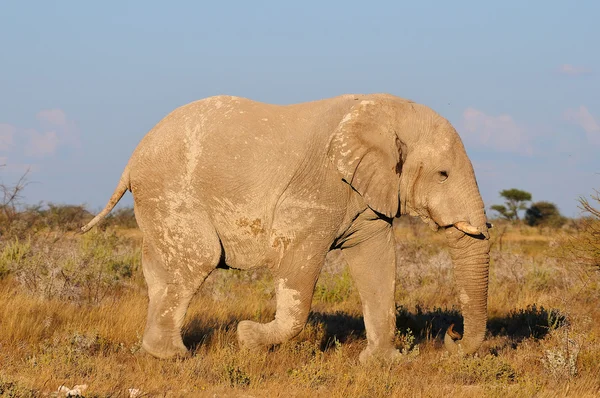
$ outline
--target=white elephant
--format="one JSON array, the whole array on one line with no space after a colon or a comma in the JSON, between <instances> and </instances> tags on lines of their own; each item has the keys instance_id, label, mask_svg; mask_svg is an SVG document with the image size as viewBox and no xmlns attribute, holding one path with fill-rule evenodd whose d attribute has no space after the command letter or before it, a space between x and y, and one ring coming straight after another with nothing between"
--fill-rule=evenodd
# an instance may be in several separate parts
<instances>
[{"instance_id":1,"label":"white elephant","mask_svg":"<svg viewBox=\"0 0 600 398\"><path fill-rule=\"evenodd\" d=\"M220 264L241 270L267 266L275 276L277 303L275 319L265 324L247 320L240 322L237 333L241 345L249 348L280 343L298 334L307 321L315 284L328 250L339 248L347 262L361 298L368 343L360 358L362 362L372 357L393 358L398 354L393 344L395 329L395 243L390 220L403 214L418 215L433 228L444 227L452 257L464 319L464 336L461 341L450 329L444 341L451 352L473 353L480 347L486 330L489 253L490 246L483 204L472 167L459 136L450 123L428 107L387 94L368 95L346 95L313 102L284 106L265 104L238 97L219 96L197 101L176 109L156 125L141 141L128 163L116 189L104 210L82 229L87 231L108 214L128 189L133 193L136 219L143 234L143 271L148 286L149 302L147 322L143 338L143 348L152 355L164 358L187 353L181 337L181 327L191 298L208 275Z\"/></svg>"}]
</instances>

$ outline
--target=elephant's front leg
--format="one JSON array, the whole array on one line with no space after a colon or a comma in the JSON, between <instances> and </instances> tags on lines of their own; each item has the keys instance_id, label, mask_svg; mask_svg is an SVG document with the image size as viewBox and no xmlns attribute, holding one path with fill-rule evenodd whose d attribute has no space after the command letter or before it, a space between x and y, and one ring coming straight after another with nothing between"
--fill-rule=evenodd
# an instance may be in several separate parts
<instances>
[{"instance_id":1,"label":"elephant's front leg","mask_svg":"<svg viewBox=\"0 0 600 398\"><path fill-rule=\"evenodd\" d=\"M359 359L363 363L373 357L380 358L386 360L392 360L400 355L394 346L394 336L396 323L394 294L395 290L395 274L396 260L395 256L393 232L391 225L383 220L371 220L369 227L364 229L368 235L364 240L359 237L360 242L350 247L341 249L348 264L353 278L360 294L368 343L367 347L361 353Z\"/></svg>"},{"instance_id":2,"label":"elephant's front leg","mask_svg":"<svg viewBox=\"0 0 600 398\"><path fill-rule=\"evenodd\" d=\"M240 345L245 348L253 349L285 342L300 333L306 323L310 309L317 277L324 261L327 249L317 250L318 254L311 250L310 254L302 247L309 247L307 243L287 253L283 259L278 270L274 272L276 288L276 312L275 319L268 323L264 324L246 320L239 323L237 332Z\"/></svg>"}]
</instances>

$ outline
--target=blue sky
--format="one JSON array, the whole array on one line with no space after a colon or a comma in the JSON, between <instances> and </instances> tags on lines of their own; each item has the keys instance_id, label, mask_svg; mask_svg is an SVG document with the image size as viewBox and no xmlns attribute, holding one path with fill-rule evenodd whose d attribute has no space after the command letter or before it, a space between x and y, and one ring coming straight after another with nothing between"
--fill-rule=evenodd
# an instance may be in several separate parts
<instances>
[{"instance_id":1,"label":"blue sky","mask_svg":"<svg viewBox=\"0 0 600 398\"><path fill-rule=\"evenodd\" d=\"M0 4L0 165L0 180L11 184L28 166L32 169L25 194L27 203L50 202L88 205L94 211L102 207L110 196L133 149L146 132L174 108L194 100L217 94L237 95L271 103L294 103L351 93L389 92L430 106L452 122L461 135L472 160L486 206L501 202L498 191L512 187L531 191L534 200L554 201L566 216L578 216L577 199L600 188L600 23L600 1L410 2L320 1L184 2L128 1L81 2L21 1ZM131 205L131 195L122 202Z\"/></svg>"}]
</instances>

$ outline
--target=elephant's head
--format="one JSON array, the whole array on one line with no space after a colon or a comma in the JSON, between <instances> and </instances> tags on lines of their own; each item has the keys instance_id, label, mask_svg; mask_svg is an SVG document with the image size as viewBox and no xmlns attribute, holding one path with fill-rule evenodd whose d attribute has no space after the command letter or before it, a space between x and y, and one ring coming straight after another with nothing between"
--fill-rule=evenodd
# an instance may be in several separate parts
<instances>
[{"instance_id":1,"label":"elephant's head","mask_svg":"<svg viewBox=\"0 0 600 398\"><path fill-rule=\"evenodd\" d=\"M446 235L454 265L458 291L464 318L464 337L459 342L453 341L459 336L450 329L445 338L446 347L449 351L467 354L475 352L480 346L485 334L487 318L487 299L489 256L489 239L483 202L480 195L472 166L459 136L451 124L428 107L388 95L374 95L368 100L359 101L342 120L335 131L330 148L330 157L345 180L363 197L370 208L388 217L393 217L403 214L417 215L434 229L441 227L446 228Z\"/></svg>"}]
</instances>

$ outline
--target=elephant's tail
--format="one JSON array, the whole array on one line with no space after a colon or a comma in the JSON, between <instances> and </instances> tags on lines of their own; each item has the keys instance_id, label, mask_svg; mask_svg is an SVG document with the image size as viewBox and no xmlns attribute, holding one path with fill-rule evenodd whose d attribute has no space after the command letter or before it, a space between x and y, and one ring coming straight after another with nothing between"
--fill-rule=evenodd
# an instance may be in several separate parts
<instances>
[{"instance_id":1,"label":"elephant's tail","mask_svg":"<svg viewBox=\"0 0 600 398\"><path fill-rule=\"evenodd\" d=\"M129 173L129 165L127 165L124 170L121 177L119 182L116 188L108 202L102 211L98 214L87 224L81 228L82 234L88 231L92 228L106 216L116 205L122 197L127 190L130 190Z\"/></svg>"}]
</instances>

